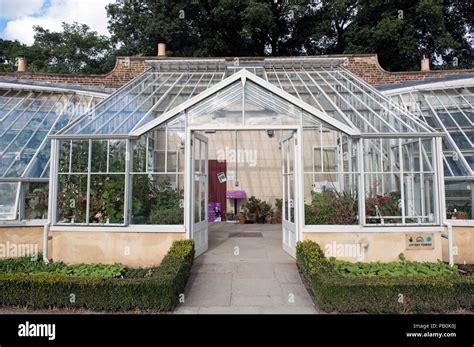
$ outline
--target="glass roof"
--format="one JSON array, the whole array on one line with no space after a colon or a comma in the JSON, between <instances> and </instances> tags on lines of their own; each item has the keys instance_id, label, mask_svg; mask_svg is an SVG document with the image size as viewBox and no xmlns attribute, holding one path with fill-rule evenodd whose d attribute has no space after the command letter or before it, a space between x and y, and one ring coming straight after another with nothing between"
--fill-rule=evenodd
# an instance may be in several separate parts
<instances>
[{"instance_id":1,"label":"glass roof","mask_svg":"<svg viewBox=\"0 0 474 347\"><path fill-rule=\"evenodd\" d=\"M454 86L450 87L425 88L419 86L416 88L398 91L389 91L391 99L413 113L427 124L439 131L447 133L443 138L444 168L444 173L446 177L460 176L473 176L474 166L474 86L468 87L458 87Z\"/></svg>"},{"instance_id":2,"label":"glass roof","mask_svg":"<svg viewBox=\"0 0 474 347\"><path fill-rule=\"evenodd\" d=\"M49 174L50 142L48 135L57 133L61 129L96 105L103 97L77 93L69 91L64 92L37 89L33 90L17 89L12 89L0 89L0 179L5 178L47 178Z\"/></svg>"},{"instance_id":3,"label":"glass roof","mask_svg":"<svg viewBox=\"0 0 474 347\"><path fill-rule=\"evenodd\" d=\"M310 126L318 126L322 123L316 118L311 116L301 108L262 88L255 83L248 80L244 83L239 79L211 96L189 107L186 112L187 116L187 124L192 125L200 125L204 124L213 125L264 125L298 125L302 124Z\"/></svg>"},{"instance_id":4,"label":"glass roof","mask_svg":"<svg viewBox=\"0 0 474 347\"><path fill-rule=\"evenodd\" d=\"M227 78L236 72L245 69L351 128L363 133L388 133L392 134L428 132L433 131L429 126L421 122L408 112L400 107L393 107L393 103L379 92L346 70L342 65L344 60L339 58L319 58L304 58L270 59L231 61L220 59L167 60L150 62L150 69L134 79L88 113L84 114L80 120L60 131L57 136L82 136L95 135L99 136L128 135L132 132Z\"/></svg>"}]
</instances>

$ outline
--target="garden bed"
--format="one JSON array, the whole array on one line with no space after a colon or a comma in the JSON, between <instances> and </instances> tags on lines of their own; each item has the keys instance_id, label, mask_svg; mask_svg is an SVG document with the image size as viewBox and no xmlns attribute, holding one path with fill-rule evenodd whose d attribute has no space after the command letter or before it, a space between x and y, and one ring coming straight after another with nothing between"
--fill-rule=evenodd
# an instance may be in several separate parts
<instances>
[{"instance_id":1,"label":"garden bed","mask_svg":"<svg viewBox=\"0 0 474 347\"><path fill-rule=\"evenodd\" d=\"M39 309L51 308L84 309L97 311L114 311L139 310L168 311L172 310L178 302L180 294L184 292L194 258L194 244L192 240L183 240L174 242L159 266L152 268L129 268L119 264L106 265L102 264L92 264L66 265L62 262L46 264L36 259L24 258L0 260L0 305L5 307L10 306L18 306Z\"/></svg>"},{"instance_id":2,"label":"garden bed","mask_svg":"<svg viewBox=\"0 0 474 347\"><path fill-rule=\"evenodd\" d=\"M474 276L461 274L456 267L452 268L443 263L429 263L407 262L402 258L400 262L387 264L375 263L352 263L326 258L319 245L311 241L298 242L297 249L297 266L307 280L316 302L322 310L329 312L352 313L362 312L373 313L420 313L470 311L474 310Z\"/></svg>"}]
</instances>

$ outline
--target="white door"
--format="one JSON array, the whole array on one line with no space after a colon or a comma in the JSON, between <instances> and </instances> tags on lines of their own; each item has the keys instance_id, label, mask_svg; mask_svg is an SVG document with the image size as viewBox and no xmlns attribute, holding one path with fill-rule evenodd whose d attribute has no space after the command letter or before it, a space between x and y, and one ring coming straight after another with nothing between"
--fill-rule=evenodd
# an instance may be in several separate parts
<instances>
[{"instance_id":1,"label":"white door","mask_svg":"<svg viewBox=\"0 0 474 347\"><path fill-rule=\"evenodd\" d=\"M208 249L208 142L207 138L192 131L191 151L192 179L191 185L192 197L191 222L191 236L195 243L196 258Z\"/></svg>"},{"instance_id":2,"label":"white door","mask_svg":"<svg viewBox=\"0 0 474 347\"><path fill-rule=\"evenodd\" d=\"M296 194L297 190L297 167L295 159L297 154L297 136L295 130L291 135L280 142L281 148L282 191L282 230L283 234L282 239L282 246L284 250L292 256L296 258L296 243L298 240L298 223L297 198Z\"/></svg>"}]
</instances>

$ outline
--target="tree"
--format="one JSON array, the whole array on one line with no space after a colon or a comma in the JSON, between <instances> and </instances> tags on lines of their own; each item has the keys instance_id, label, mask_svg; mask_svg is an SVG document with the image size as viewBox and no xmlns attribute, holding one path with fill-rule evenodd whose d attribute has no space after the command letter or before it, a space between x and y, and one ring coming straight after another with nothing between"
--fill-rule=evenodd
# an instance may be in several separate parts
<instances>
[{"instance_id":1,"label":"tree","mask_svg":"<svg viewBox=\"0 0 474 347\"><path fill-rule=\"evenodd\" d=\"M317 2L313 2L311 6L306 6L299 14L295 27L294 40L300 42L305 53L313 55L316 54L343 54L346 46L346 33L354 21L355 16L357 12L357 0L322 0Z\"/></svg>"},{"instance_id":2,"label":"tree","mask_svg":"<svg viewBox=\"0 0 474 347\"><path fill-rule=\"evenodd\" d=\"M112 46L108 38L104 36L98 35L96 31L91 31L89 26L85 24L74 23L72 24L63 23L63 32L52 32L39 26L34 27L35 32L33 48L41 52L42 60L34 59L29 64L32 70L60 73L89 73L91 74L108 72L113 67Z\"/></svg>"},{"instance_id":3,"label":"tree","mask_svg":"<svg viewBox=\"0 0 474 347\"><path fill-rule=\"evenodd\" d=\"M19 55L24 55L27 48L27 46L22 44L18 41L12 41L0 39L0 71L15 71L15 67L16 59Z\"/></svg>"},{"instance_id":4,"label":"tree","mask_svg":"<svg viewBox=\"0 0 474 347\"><path fill-rule=\"evenodd\" d=\"M424 54L433 62L445 64L457 56L462 66L467 67L472 66L472 40L468 35L472 28L472 16L469 21L470 8L461 1L423 0L416 1L408 0L359 0L357 11L354 21L345 35L346 45L344 53L378 53L380 63L384 68L394 71L419 69L420 60Z\"/></svg>"}]
</instances>

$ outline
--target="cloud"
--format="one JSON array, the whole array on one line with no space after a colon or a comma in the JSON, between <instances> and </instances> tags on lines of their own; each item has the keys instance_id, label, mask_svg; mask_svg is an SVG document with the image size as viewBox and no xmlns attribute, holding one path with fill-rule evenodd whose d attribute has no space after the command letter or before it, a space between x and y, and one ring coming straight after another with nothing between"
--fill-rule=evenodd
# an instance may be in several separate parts
<instances>
[{"instance_id":1,"label":"cloud","mask_svg":"<svg viewBox=\"0 0 474 347\"><path fill-rule=\"evenodd\" d=\"M114 0L50 0L48 6L37 13L30 13L8 21L3 31L0 36L5 39L16 40L26 44L32 44L34 40L34 36L33 25L39 25L50 30L57 31L61 29L61 23L65 22L69 23L76 22L87 24L94 30L103 35L110 35L107 28L107 19L105 7L108 4L114 2ZM2 0L2 7L4 2L9 2L9 7L13 7L10 3L18 3L19 0Z\"/></svg>"},{"instance_id":2,"label":"cloud","mask_svg":"<svg viewBox=\"0 0 474 347\"><path fill-rule=\"evenodd\" d=\"M18 18L24 16L31 15L39 12L43 6L44 0L0 0L0 18L7 18L5 19Z\"/></svg>"}]
</instances>

